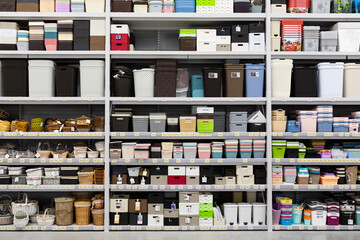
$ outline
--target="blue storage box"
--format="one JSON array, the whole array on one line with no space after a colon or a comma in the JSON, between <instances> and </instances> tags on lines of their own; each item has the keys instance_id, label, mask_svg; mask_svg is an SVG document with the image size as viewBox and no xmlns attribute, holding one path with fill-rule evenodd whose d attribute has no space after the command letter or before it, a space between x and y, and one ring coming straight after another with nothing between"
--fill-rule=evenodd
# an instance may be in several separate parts
<instances>
[{"instance_id":1,"label":"blue storage box","mask_svg":"<svg viewBox=\"0 0 360 240\"><path fill-rule=\"evenodd\" d=\"M252 151L247 151L243 152L245 151L240 151L240 158L251 158Z\"/></svg>"},{"instance_id":2,"label":"blue storage box","mask_svg":"<svg viewBox=\"0 0 360 240\"><path fill-rule=\"evenodd\" d=\"M317 128L318 130L316 131L321 132L332 132L333 128L332 130L332 125L333 125L332 121L318 121L317 124Z\"/></svg>"},{"instance_id":3,"label":"blue storage box","mask_svg":"<svg viewBox=\"0 0 360 240\"><path fill-rule=\"evenodd\" d=\"M280 222L281 225L290 226L292 225L292 218L290 219L286 219L282 218L281 217Z\"/></svg>"},{"instance_id":4,"label":"blue storage box","mask_svg":"<svg viewBox=\"0 0 360 240\"><path fill-rule=\"evenodd\" d=\"M348 130L348 126L344 126L340 125L342 126L333 126L333 132L348 132L349 128Z\"/></svg>"},{"instance_id":5,"label":"blue storage box","mask_svg":"<svg viewBox=\"0 0 360 240\"><path fill-rule=\"evenodd\" d=\"M236 158L237 156L237 152L229 152L225 151L225 157L228 158Z\"/></svg>"},{"instance_id":6,"label":"blue storage box","mask_svg":"<svg viewBox=\"0 0 360 240\"><path fill-rule=\"evenodd\" d=\"M212 158L222 158L222 152L212 152Z\"/></svg>"},{"instance_id":7,"label":"blue storage box","mask_svg":"<svg viewBox=\"0 0 360 240\"><path fill-rule=\"evenodd\" d=\"M360 158L360 149L344 149L345 152L347 152L348 156L346 157L351 158Z\"/></svg>"},{"instance_id":8,"label":"blue storage box","mask_svg":"<svg viewBox=\"0 0 360 240\"><path fill-rule=\"evenodd\" d=\"M301 128L301 123L300 121L292 120L288 120L287 123L287 130L285 131L290 132L300 132Z\"/></svg>"},{"instance_id":9,"label":"blue storage box","mask_svg":"<svg viewBox=\"0 0 360 240\"><path fill-rule=\"evenodd\" d=\"M203 76L201 75L192 75L191 78L191 85L192 97L204 97L204 89Z\"/></svg>"},{"instance_id":10,"label":"blue storage box","mask_svg":"<svg viewBox=\"0 0 360 240\"><path fill-rule=\"evenodd\" d=\"M264 81L264 73L265 65L261 63L262 64L245 64L245 74L246 80L245 78L246 93L246 97L263 97Z\"/></svg>"},{"instance_id":11,"label":"blue storage box","mask_svg":"<svg viewBox=\"0 0 360 240\"><path fill-rule=\"evenodd\" d=\"M265 151L254 151L253 154L254 158L264 158L265 156Z\"/></svg>"}]
</instances>

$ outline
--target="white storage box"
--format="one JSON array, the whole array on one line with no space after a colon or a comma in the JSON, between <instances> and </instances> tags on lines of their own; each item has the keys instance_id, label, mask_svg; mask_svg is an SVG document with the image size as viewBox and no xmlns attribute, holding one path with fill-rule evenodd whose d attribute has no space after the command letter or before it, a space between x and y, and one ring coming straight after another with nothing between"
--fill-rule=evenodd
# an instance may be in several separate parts
<instances>
[{"instance_id":1,"label":"white storage box","mask_svg":"<svg viewBox=\"0 0 360 240\"><path fill-rule=\"evenodd\" d=\"M106 34L106 21L104 20L90 20L90 36L105 36Z\"/></svg>"},{"instance_id":2,"label":"white storage box","mask_svg":"<svg viewBox=\"0 0 360 240\"><path fill-rule=\"evenodd\" d=\"M200 167L198 166L186 166L186 176L199 176L200 174Z\"/></svg>"},{"instance_id":3,"label":"white storage box","mask_svg":"<svg viewBox=\"0 0 360 240\"><path fill-rule=\"evenodd\" d=\"M85 0L86 12L104 12L105 10L105 0Z\"/></svg>"},{"instance_id":4,"label":"white storage box","mask_svg":"<svg viewBox=\"0 0 360 240\"><path fill-rule=\"evenodd\" d=\"M271 37L280 37L280 30L281 22L279 21L271 21Z\"/></svg>"},{"instance_id":5,"label":"white storage box","mask_svg":"<svg viewBox=\"0 0 360 240\"><path fill-rule=\"evenodd\" d=\"M253 173L253 165L237 165L236 168L236 175L252 175Z\"/></svg>"},{"instance_id":6,"label":"white storage box","mask_svg":"<svg viewBox=\"0 0 360 240\"><path fill-rule=\"evenodd\" d=\"M342 98L343 96L343 85L344 67L344 63L342 62L339 62L335 63L320 63L317 65L318 71L318 97L327 97Z\"/></svg>"},{"instance_id":7,"label":"white storage box","mask_svg":"<svg viewBox=\"0 0 360 240\"><path fill-rule=\"evenodd\" d=\"M129 197L131 196L127 195L112 195L110 199L110 212L115 213L115 212L122 213L127 213L128 211L128 207Z\"/></svg>"},{"instance_id":8,"label":"white storage box","mask_svg":"<svg viewBox=\"0 0 360 240\"><path fill-rule=\"evenodd\" d=\"M252 203L252 208L253 208L252 212L253 212L252 218L253 220L253 224L256 226L262 225L266 225L266 204L264 203ZM240 213L240 205L239 207L239 215Z\"/></svg>"},{"instance_id":9,"label":"white storage box","mask_svg":"<svg viewBox=\"0 0 360 240\"><path fill-rule=\"evenodd\" d=\"M213 226L213 218L199 218L199 226L202 227L209 227Z\"/></svg>"},{"instance_id":10,"label":"white storage box","mask_svg":"<svg viewBox=\"0 0 360 240\"><path fill-rule=\"evenodd\" d=\"M286 4L271 4L270 7L271 5L270 10L271 8L271 13L286 13Z\"/></svg>"},{"instance_id":11,"label":"white storage box","mask_svg":"<svg viewBox=\"0 0 360 240\"><path fill-rule=\"evenodd\" d=\"M147 13L148 11L148 5L146 4L147 5L143 4L134 4L134 5L133 9L135 13Z\"/></svg>"},{"instance_id":12,"label":"white storage box","mask_svg":"<svg viewBox=\"0 0 360 240\"><path fill-rule=\"evenodd\" d=\"M254 183L254 175L238 175L237 178L237 184L242 185L253 185Z\"/></svg>"},{"instance_id":13,"label":"white storage box","mask_svg":"<svg viewBox=\"0 0 360 240\"><path fill-rule=\"evenodd\" d=\"M213 203L213 195L210 193L199 193L199 203Z\"/></svg>"},{"instance_id":14,"label":"white storage box","mask_svg":"<svg viewBox=\"0 0 360 240\"><path fill-rule=\"evenodd\" d=\"M359 92L360 87L360 83L359 79L360 73L360 64L350 63L348 63L344 65L344 97L353 97L357 98L360 97L360 90Z\"/></svg>"},{"instance_id":15,"label":"white storage box","mask_svg":"<svg viewBox=\"0 0 360 240\"><path fill-rule=\"evenodd\" d=\"M249 51L254 52L265 51L265 34L263 33L249 33Z\"/></svg>"},{"instance_id":16,"label":"white storage box","mask_svg":"<svg viewBox=\"0 0 360 240\"><path fill-rule=\"evenodd\" d=\"M55 65L54 61L48 60L28 60L29 83L29 97L55 97Z\"/></svg>"},{"instance_id":17,"label":"white storage box","mask_svg":"<svg viewBox=\"0 0 360 240\"><path fill-rule=\"evenodd\" d=\"M198 216L199 214L199 203L179 203L179 216Z\"/></svg>"},{"instance_id":18,"label":"white storage box","mask_svg":"<svg viewBox=\"0 0 360 240\"><path fill-rule=\"evenodd\" d=\"M359 51L360 39L360 23L358 22L339 22L334 25L330 30L333 31L338 31L338 51L341 52L357 52Z\"/></svg>"},{"instance_id":19,"label":"white storage box","mask_svg":"<svg viewBox=\"0 0 360 240\"><path fill-rule=\"evenodd\" d=\"M220 45L227 44L231 44L231 36L216 36L216 44Z\"/></svg>"},{"instance_id":20,"label":"white storage box","mask_svg":"<svg viewBox=\"0 0 360 240\"><path fill-rule=\"evenodd\" d=\"M238 222L240 226L249 225L251 225L252 221L251 219L252 215L252 205L249 203L238 203L238 210L239 218L239 222Z\"/></svg>"},{"instance_id":21,"label":"white storage box","mask_svg":"<svg viewBox=\"0 0 360 240\"><path fill-rule=\"evenodd\" d=\"M198 42L215 42L216 40L216 30L214 29L197 29L197 35L196 37Z\"/></svg>"},{"instance_id":22,"label":"white storage box","mask_svg":"<svg viewBox=\"0 0 360 240\"><path fill-rule=\"evenodd\" d=\"M231 51L236 52L248 52L249 50L249 43L232 43L231 46Z\"/></svg>"},{"instance_id":23,"label":"white storage box","mask_svg":"<svg viewBox=\"0 0 360 240\"><path fill-rule=\"evenodd\" d=\"M215 52L216 50L216 43L215 41L211 42L197 41L197 51L208 52Z\"/></svg>"},{"instance_id":24,"label":"white storage box","mask_svg":"<svg viewBox=\"0 0 360 240\"><path fill-rule=\"evenodd\" d=\"M196 13L215 13L215 6L197 6L196 9Z\"/></svg>"},{"instance_id":25,"label":"white storage box","mask_svg":"<svg viewBox=\"0 0 360 240\"><path fill-rule=\"evenodd\" d=\"M104 97L104 79L105 75L104 71L105 67L105 64L103 60L80 60L80 77L81 93L81 97Z\"/></svg>"},{"instance_id":26,"label":"white storage box","mask_svg":"<svg viewBox=\"0 0 360 240\"><path fill-rule=\"evenodd\" d=\"M235 185L236 183L236 177L234 176L226 176L225 179L225 184L228 185Z\"/></svg>"},{"instance_id":27,"label":"white storage box","mask_svg":"<svg viewBox=\"0 0 360 240\"><path fill-rule=\"evenodd\" d=\"M171 176L185 176L186 174L186 170L185 166L168 166L168 175Z\"/></svg>"},{"instance_id":28,"label":"white storage box","mask_svg":"<svg viewBox=\"0 0 360 240\"><path fill-rule=\"evenodd\" d=\"M276 51L276 52L281 50L281 37L271 37L271 51Z\"/></svg>"},{"instance_id":29,"label":"white storage box","mask_svg":"<svg viewBox=\"0 0 360 240\"><path fill-rule=\"evenodd\" d=\"M130 37L130 30L128 25L126 24L111 24L111 33L114 34L128 34Z\"/></svg>"},{"instance_id":30,"label":"white storage box","mask_svg":"<svg viewBox=\"0 0 360 240\"><path fill-rule=\"evenodd\" d=\"M238 221L238 213L237 204L233 203L224 203L223 205L224 219L225 217L226 226L232 226L237 225Z\"/></svg>"},{"instance_id":31,"label":"white storage box","mask_svg":"<svg viewBox=\"0 0 360 240\"><path fill-rule=\"evenodd\" d=\"M159 215L149 214L148 217L148 226L164 226L164 215Z\"/></svg>"},{"instance_id":32,"label":"white storage box","mask_svg":"<svg viewBox=\"0 0 360 240\"><path fill-rule=\"evenodd\" d=\"M293 60L289 59L282 60L278 59L273 59L272 62L271 70L272 80L272 97L290 97L291 83L291 79L293 64Z\"/></svg>"},{"instance_id":33,"label":"white storage box","mask_svg":"<svg viewBox=\"0 0 360 240\"><path fill-rule=\"evenodd\" d=\"M135 97L154 97L154 86L155 70L150 68L142 68L144 69L137 70L133 70L134 76L135 93Z\"/></svg>"}]
</instances>

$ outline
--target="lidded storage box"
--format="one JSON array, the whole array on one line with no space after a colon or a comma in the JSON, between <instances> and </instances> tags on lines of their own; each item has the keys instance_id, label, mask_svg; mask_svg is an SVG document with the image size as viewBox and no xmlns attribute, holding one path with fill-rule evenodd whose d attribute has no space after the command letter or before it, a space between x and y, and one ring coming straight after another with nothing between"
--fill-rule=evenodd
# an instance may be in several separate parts
<instances>
[{"instance_id":1,"label":"lidded storage box","mask_svg":"<svg viewBox=\"0 0 360 240\"><path fill-rule=\"evenodd\" d=\"M29 67L28 65L29 73L29 97L55 97L55 63L50 60L28 60Z\"/></svg>"}]
</instances>

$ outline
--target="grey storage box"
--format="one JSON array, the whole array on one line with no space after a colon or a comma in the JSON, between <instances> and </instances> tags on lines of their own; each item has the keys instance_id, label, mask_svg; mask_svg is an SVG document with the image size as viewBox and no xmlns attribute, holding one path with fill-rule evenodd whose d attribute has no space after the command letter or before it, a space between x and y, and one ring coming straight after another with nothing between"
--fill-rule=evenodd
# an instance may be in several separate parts
<instances>
[{"instance_id":1,"label":"grey storage box","mask_svg":"<svg viewBox=\"0 0 360 240\"><path fill-rule=\"evenodd\" d=\"M214 132L225 132L226 120L226 113L224 112L216 112L215 110L214 115Z\"/></svg>"},{"instance_id":2,"label":"grey storage box","mask_svg":"<svg viewBox=\"0 0 360 240\"><path fill-rule=\"evenodd\" d=\"M141 115L134 115L133 118L133 131L136 132L148 132L149 130L149 116Z\"/></svg>"},{"instance_id":3,"label":"grey storage box","mask_svg":"<svg viewBox=\"0 0 360 240\"><path fill-rule=\"evenodd\" d=\"M149 7L149 12L152 13L162 13L163 9L163 6L159 4L155 4L154 6L154 4L150 4Z\"/></svg>"},{"instance_id":4,"label":"grey storage box","mask_svg":"<svg viewBox=\"0 0 360 240\"><path fill-rule=\"evenodd\" d=\"M165 132L166 126L166 113L150 113L150 131L153 132Z\"/></svg>"},{"instance_id":5,"label":"grey storage box","mask_svg":"<svg viewBox=\"0 0 360 240\"><path fill-rule=\"evenodd\" d=\"M246 122L247 120L247 112L230 112L229 115L229 123L233 123Z\"/></svg>"},{"instance_id":6,"label":"grey storage box","mask_svg":"<svg viewBox=\"0 0 360 240\"><path fill-rule=\"evenodd\" d=\"M26 174L22 175L11 176L12 178L12 184L15 185L24 185L28 184L26 182L26 177L27 175Z\"/></svg>"},{"instance_id":7,"label":"grey storage box","mask_svg":"<svg viewBox=\"0 0 360 240\"><path fill-rule=\"evenodd\" d=\"M168 176L166 175L151 175L150 178L150 184L153 185L167 185L168 183Z\"/></svg>"},{"instance_id":8,"label":"grey storage box","mask_svg":"<svg viewBox=\"0 0 360 240\"><path fill-rule=\"evenodd\" d=\"M229 131L232 132L247 132L247 124L246 122L244 123L230 123L229 126Z\"/></svg>"}]
</instances>

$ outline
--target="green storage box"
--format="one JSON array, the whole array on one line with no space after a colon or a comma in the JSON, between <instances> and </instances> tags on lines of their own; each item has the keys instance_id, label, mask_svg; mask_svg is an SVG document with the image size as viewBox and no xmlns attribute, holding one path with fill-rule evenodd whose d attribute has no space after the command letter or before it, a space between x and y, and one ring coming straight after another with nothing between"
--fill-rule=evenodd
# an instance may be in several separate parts
<instances>
[{"instance_id":1,"label":"green storage box","mask_svg":"<svg viewBox=\"0 0 360 240\"><path fill-rule=\"evenodd\" d=\"M286 141L273 141L272 144L272 152L273 158L283 158L285 157L286 145Z\"/></svg>"},{"instance_id":2,"label":"green storage box","mask_svg":"<svg viewBox=\"0 0 360 240\"><path fill-rule=\"evenodd\" d=\"M198 119L197 122L197 132L202 133L212 133L214 130L214 122L211 118L211 120Z\"/></svg>"},{"instance_id":3,"label":"green storage box","mask_svg":"<svg viewBox=\"0 0 360 240\"><path fill-rule=\"evenodd\" d=\"M211 210L212 212L213 208L213 203L199 203L199 211L206 211Z\"/></svg>"},{"instance_id":4,"label":"green storage box","mask_svg":"<svg viewBox=\"0 0 360 240\"><path fill-rule=\"evenodd\" d=\"M215 0L196 0L196 6L215 6Z\"/></svg>"},{"instance_id":5,"label":"green storage box","mask_svg":"<svg viewBox=\"0 0 360 240\"><path fill-rule=\"evenodd\" d=\"M200 210L199 213L199 218L213 218L213 210Z\"/></svg>"}]
</instances>

